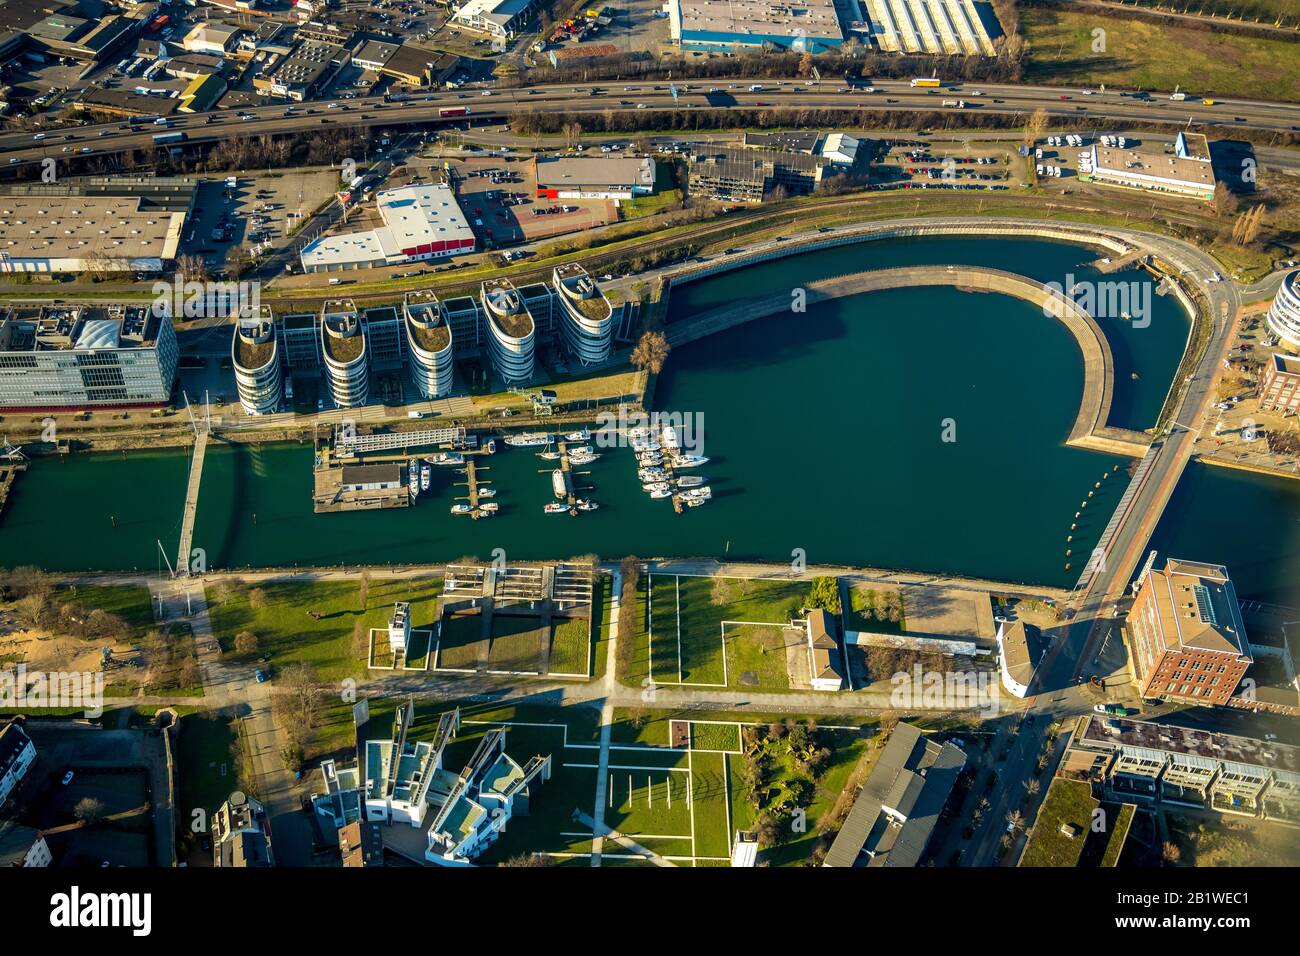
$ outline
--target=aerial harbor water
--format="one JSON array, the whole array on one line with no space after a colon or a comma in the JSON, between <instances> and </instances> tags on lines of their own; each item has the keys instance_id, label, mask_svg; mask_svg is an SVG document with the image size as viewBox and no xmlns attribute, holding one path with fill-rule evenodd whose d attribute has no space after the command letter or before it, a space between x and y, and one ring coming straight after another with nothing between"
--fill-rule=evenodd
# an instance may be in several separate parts
<instances>
[{"instance_id":1,"label":"aerial harbor water","mask_svg":"<svg viewBox=\"0 0 1300 956\"><path fill-rule=\"evenodd\" d=\"M484 462L501 508L494 520L473 522L451 515L454 470L433 468L433 487L409 509L313 515L310 445L212 446L208 450L194 540L212 568L436 562L503 549L512 560L589 553L788 560L797 548L813 563L871 565L1057 585L1074 583L1126 483L1129 461L1063 445L1079 406L1083 362L1066 328L1021 300L935 287L871 293L813 306L806 313L760 319L676 350L657 385L654 407L701 417L713 503L682 515L642 492L629 448L599 449L602 458L586 467L601 510L573 518L541 511L551 498L550 465L528 448L505 448ZM36 563L55 569L158 569L162 549L175 560L188 455L175 451L74 456L36 461L0 520L0 564ZM673 292L673 319L716 304L860 269L940 262L998 266L1047 282L1089 278L1096 251L1056 242L964 238L888 241L801 256L688 284ZM1258 537L1247 532L1260 508L1300 513L1300 490L1280 484L1256 503L1253 476L1193 470L1179 492L1177 531L1160 535L1183 556L1209 556L1229 564L1244 596L1285 588L1285 577L1255 576L1255 560L1236 568L1224 536L1241 538L1242 565ZM1142 429L1153 424L1186 340L1187 318L1173 299L1156 296L1150 327L1102 317L1117 369L1111 424ZM1239 493L1240 515L1226 528L1202 516L1204 497L1218 498ZM1143 273L1118 273L1107 280L1150 282ZM1217 546L1200 545L1202 522Z\"/></svg>"}]
</instances>

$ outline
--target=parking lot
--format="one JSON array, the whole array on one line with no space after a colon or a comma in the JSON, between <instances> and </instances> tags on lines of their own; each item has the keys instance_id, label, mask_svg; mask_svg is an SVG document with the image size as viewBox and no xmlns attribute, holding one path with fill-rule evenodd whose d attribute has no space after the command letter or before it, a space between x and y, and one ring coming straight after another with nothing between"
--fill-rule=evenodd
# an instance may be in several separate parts
<instances>
[{"instance_id":1,"label":"parking lot","mask_svg":"<svg viewBox=\"0 0 1300 956\"><path fill-rule=\"evenodd\" d=\"M873 172L873 182L869 189L880 190L922 188L979 189L1006 190L1012 185L1013 153L1005 144L933 144L918 141L898 141L890 145L879 165Z\"/></svg>"},{"instance_id":2,"label":"parking lot","mask_svg":"<svg viewBox=\"0 0 1300 956\"><path fill-rule=\"evenodd\" d=\"M490 237L492 244L497 247L580 232L616 221L618 217L617 203L609 200L537 199L532 163L525 159L505 157L463 160L452 163L461 208L481 238Z\"/></svg>"},{"instance_id":3,"label":"parking lot","mask_svg":"<svg viewBox=\"0 0 1300 956\"><path fill-rule=\"evenodd\" d=\"M182 254L202 255L211 270L222 269L232 247L240 246L249 251L256 249L266 256L286 244L296 224L328 200L339 186L338 171L331 169L301 169L273 173L234 173L237 184L233 189L227 187L227 179L218 175L200 186L181 246Z\"/></svg>"}]
</instances>

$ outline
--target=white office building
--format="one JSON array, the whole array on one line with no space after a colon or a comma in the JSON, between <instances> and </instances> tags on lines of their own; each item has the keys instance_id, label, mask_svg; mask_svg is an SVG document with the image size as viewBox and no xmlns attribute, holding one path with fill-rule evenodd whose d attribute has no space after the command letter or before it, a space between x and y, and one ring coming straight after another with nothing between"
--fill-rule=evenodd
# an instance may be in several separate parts
<instances>
[{"instance_id":1,"label":"white office building","mask_svg":"<svg viewBox=\"0 0 1300 956\"><path fill-rule=\"evenodd\" d=\"M404 319L412 382L423 399L437 399L448 395L453 385L453 335L450 323L442 314L441 304L434 294L426 290L407 293L404 299Z\"/></svg>"},{"instance_id":2,"label":"white office building","mask_svg":"<svg viewBox=\"0 0 1300 956\"><path fill-rule=\"evenodd\" d=\"M279 410L283 391L283 375L274 325L269 312L255 319L242 319L237 322L232 339L232 364L238 393L244 412L249 415L269 414Z\"/></svg>"},{"instance_id":3,"label":"white office building","mask_svg":"<svg viewBox=\"0 0 1300 956\"><path fill-rule=\"evenodd\" d=\"M482 283L481 299L488 331L487 338L490 356L497 372L507 385L522 385L531 380L534 371L535 323L519 292L508 280L500 279Z\"/></svg>"},{"instance_id":4,"label":"white office building","mask_svg":"<svg viewBox=\"0 0 1300 956\"><path fill-rule=\"evenodd\" d=\"M1295 270L1285 276L1267 315L1267 324L1272 333L1291 348L1300 350L1300 270Z\"/></svg>"},{"instance_id":5,"label":"white office building","mask_svg":"<svg viewBox=\"0 0 1300 956\"><path fill-rule=\"evenodd\" d=\"M358 314L351 300L331 300L324 303L320 320L322 352L328 384L334 404L342 409L366 405L369 394L369 372L365 332Z\"/></svg>"},{"instance_id":6,"label":"white office building","mask_svg":"<svg viewBox=\"0 0 1300 956\"><path fill-rule=\"evenodd\" d=\"M584 366L602 364L608 360L612 349L614 326L614 311L609 302L592 277L578 264L572 263L553 269L553 281L560 308L560 329L567 347Z\"/></svg>"}]
</instances>

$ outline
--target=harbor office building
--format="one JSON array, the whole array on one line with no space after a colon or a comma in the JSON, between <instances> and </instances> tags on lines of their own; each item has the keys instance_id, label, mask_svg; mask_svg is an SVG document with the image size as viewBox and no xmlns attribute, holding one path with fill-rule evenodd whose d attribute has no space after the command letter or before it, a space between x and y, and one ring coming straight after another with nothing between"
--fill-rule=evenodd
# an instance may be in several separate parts
<instances>
[{"instance_id":1,"label":"harbor office building","mask_svg":"<svg viewBox=\"0 0 1300 956\"><path fill-rule=\"evenodd\" d=\"M1136 681L1143 698L1162 698L1207 705L1226 705L1252 661L1235 588L1223 566L1169 558L1165 567L1145 570L1134 584L1136 596L1128 617L1128 630L1132 645Z\"/></svg>"},{"instance_id":2,"label":"harbor office building","mask_svg":"<svg viewBox=\"0 0 1300 956\"><path fill-rule=\"evenodd\" d=\"M165 406L170 400L179 362L179 351L171 319L142 306L90 306L82 307L14 307L0 319L0 409L10 412L27 411L40 412Z\"/></svg>"},{"instance_id":3,"label":"harbor office building","mask_svg":"<svg viewBox=\"0 0 1300 956\"><path fill-rule=\"evenodd\" d=\"M417 399L438 399L450 395L455 385L453 362L487 357L496 375L509 386L532 381L536 346L558 342L581 367L599 366L610 359L615 339L628 340L638 307L631 301L611 301L581 265L570 263L553 269L552 283L536 282L516 287L504 278L483 283L479 296L438 297L426 289L407 293L401 308L379 306L360 310L348 299L326 301L320 313L288 313L273 318L269 310L236 323L230 353L239 397L246 415L277 413L285 399L291 399L294 379L323 379L336 406L355 407L369 403L372 373L406 368Z\"/></svg>"}]
</instances>

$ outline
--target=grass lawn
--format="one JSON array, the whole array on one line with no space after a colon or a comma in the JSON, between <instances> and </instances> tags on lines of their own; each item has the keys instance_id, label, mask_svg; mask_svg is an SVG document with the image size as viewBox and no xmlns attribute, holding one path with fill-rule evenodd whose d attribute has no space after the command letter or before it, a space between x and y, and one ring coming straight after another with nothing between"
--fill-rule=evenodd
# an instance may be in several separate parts
<instances>
[{"instance_id":1,"label":"grass lawn","mask_svg":"<svg viewBox=\"0 0 1300 956\"><path fill-rule=\"evenodd\" d=\"M845 629L851 631L867 631L873 633L898 634L906 628L905 612L906 608L902 608L899 621L879 620L872 614L875 608L882 605L886 591L894 589L877 589L862 583L857 583L849 587L850 607L846 611L844 617Z\"/></svg>"},{"instance_id":2,"label":"grass lawn","mask_svg":"<svg viewBox=\"0 0 1300 956\"><path fill-rule=\"evenodd\" d=\"M676 682L774 689L788 689L783 651L772 651L773 639L769 629L755 629L755 633L740 632L740 644L735 653L741 668L725 669L722 621L785 624L808 602L809 582L653 575L651 585L650 623L653 674L657 682ZM735 629L728 628L728 639Z\"/></svg>"},{"instance_id":3,"label":"grass lawn","mask_svg":"<svg viewBox=\"0 0 1300 956\"><path fill-rule=\"evenodd\" d=\"M761 687L765 689L789 689L789 679L786 654L786 644L803 640L803 634L781 625L763 625L744 624L727 626L725 632L727 644L729 683L747 687Z\"/></svg>"},{"instance_id":4,"label":"grass lawn","mask_svg":"<svg viewBox=\"0 0 1300 956\"><path fill-rule=\"evenodd\" d=\"M681 190L675 186L672 161L659 160L656 164L656 180L653 194L638 196L630 202L619 203L620 218L624 220L634 220L680 207L682 196Z\"/></svg>"},{"instance_id":5,"label":"grass lawn","mask_svg":"<svg viewBox=\"0 0 1300 956\"><path fill-rule=\"evenodd\" d=\"M591 622L585 618L554 618L552 626L550 663L550 672L554 674L575 674L588 675L591 638Z\"/></svg>"},{"instance_id":6,"label":"grass lawn","mask_svg":"<svg viewBox=\"0 0 1300 956\"><path fill-rule=\"evenodd\" d=\"M1294 42L1241 36L1108 17L1098 14L1032 7L1020 10L1021 33L1028 42L1029 58L1024 81L1063 84L1105 84L1109 87L1131 86L1169 92L1177 86L1196 93L1292 100L1300 99L1300 60ZM1106 52L1093 53L1093 29L1105 28ZM1222 108L1231 113L1231 104Z\"/></svg>"},{"instance_id":7,"label":"grass lawn","mask_svg":"<svg viewBox=\"0 0 1300 956\"><path fill-rule=\"evenodd\" d=\"M1092 795L1090 785L1084 782L1057 778L1052 783L1041 807L1029 842L1020 861L1020 866L1035 867L1073 867L1077 864L1091 828L1093 810L1100 804ZM1061 832L1061 827L1068 823L1077 827L1077 835L1072 839Z\"/></svg>"},{"instance_id":8,"label":"grass lawn","mask_svg":"<svg viewBox=\"0 0 1300 956\"><path fill-rule=\"evenodd\" d=\"M691 750L740 752L741 747L740 729L736 723L713 723L691 722Z\"/></svg>"},{"instance_id":9,"label":"grass lawn","mask_svg":"<svg viewBox=\"0 0 1300 956\"><path fill-rule=\"evenodd\" d=\"M508 616L494 615L492 619L489 654L491 669L540 673L541 656L548 636L543 634L538 618L526 616Z\"/></svg>"},{"instance_id":10,"label":"grass lawn","mask_svg":"<svg viewBox=\"0 0 1300 956\"><path fill-rule=\"evenodd\" d=\"M682 770L650 769L615 769L611 767L608 774L608 805L604 816L608 825L660 855L671 856L693 856L691 809L688 798L689 774ZM626 765L634 765L636 756L632 753Z\"/></svg>"},{"instance_id":11,"label":"grass lawn","mask_svg":"<svg viewBox=\"0 0 1300 956\"><path fill-rule=\"evenodd\" d=\"M483 620L480 614L466 615L450 615L443 617L435 666L443 668L473 669L480 659L486 660L487 650L481 638Z\"/></svg>"},{"instance_id":12,"label":"grass lawn","mask_svg":"<svg viewBox=\"0 0 1300 956\"><path fill-rule=\"evenodd\" d=\"M1100 863L1101 867L1113 867L1117 865L1131 824L1134 816L1136 807L1132 804L1123 804L1120 809L1110 830L1105 850Z\"/></svg>"},{"instance_id":13,"label":"grass lawn","mask_svg":"<svg viewBox=\"0 0 1300 956\"><path fill-rule=\"evenodd\" d=\"M729 811L729 786L727 765L730 758L727 754L694 752L691 759L695 853L696 857L729 857L731 842Z\"/></svg>"},{"instance_id":14,"label":"grass lawn","mask_svg":"<svg viewBox=\"0 0 1300 956\"><path fill-rule=\"evenodd\" d=\"M598 680L604 677L607 667L613 595L610 578L604 575L598 575L593 588L592 621L591 629L595 637L593 677Z\"/></svg>"},{"instance_id":15,"label":"grass lawn","mask_svg":"<svg viewBox=\"0 0 1300 956\"><path fill-rule=\"evenodd\" d=\"M408 669L425 670L428 665L434 631L434 627L428 627L413 632L408 643L405 664Z\"/></svg>"},{"instance_id":16,"label":"grass lawn","mask_svg":"<svg viewBox=\"0 0 1300 956\"><path fill-rule=\"evenodd\" d=\"M72 603L82 606L86 611L97 609L119 616L132 628L136 636L152 627L154 623L152 600L146 587L131 585L72 587L61 592L61 596Z\"/></svg>"},{"instance_id":17,"label":"grass lawn","mask_svg":"<svg viewBox=\"0 0 1300 956\"><path fill-rule=\"evenodd\" d=\"M192 714L181 718L177 755L177 772L179 787L177 815L183 829L188 829L194 809L201 808L210 816L238 786L237 769L232 761L231 748L237 738L229 720L216 715Z\"/></svg>"},{"instance_id":18,"label":"grass lawn","mask_svg":"<svg viewBox=\"0 0 1300 956\"><path fill-rule=\"evenodd\" d=\"M363 612L358 606L360 581L280 582L231 589L224 597L214 588L210 593L212 625L224 652L232 655L235 635L247 629L257 635L258 647L255 657L269 656L272 668L302 661L314 666L318 680L326 682L361 676L364 668L364 651L358 654L353 631L360 625L363 636L370 627L386 628L395 601L410 601L412 628L433 628L442 579L372 580L368 587L368 598ZM262 596L256 602L251 596L260 591ZM313 618L308 612L318 612L319 618Z\"/></svg>"}]
</instances>

